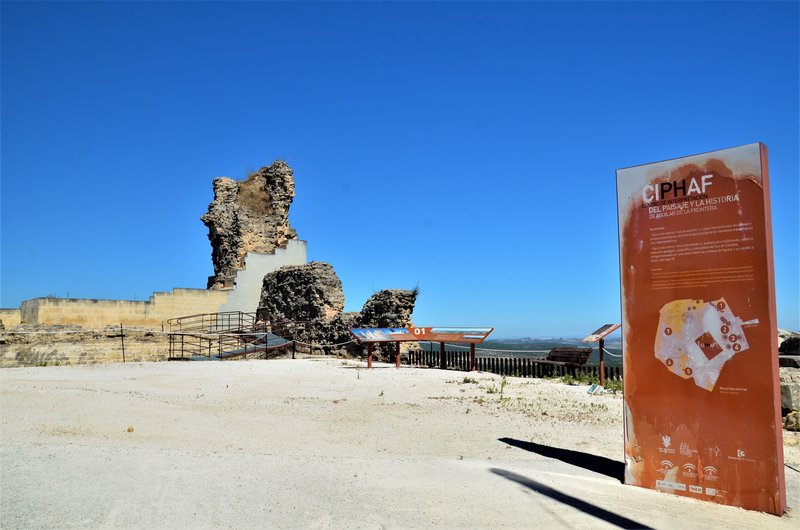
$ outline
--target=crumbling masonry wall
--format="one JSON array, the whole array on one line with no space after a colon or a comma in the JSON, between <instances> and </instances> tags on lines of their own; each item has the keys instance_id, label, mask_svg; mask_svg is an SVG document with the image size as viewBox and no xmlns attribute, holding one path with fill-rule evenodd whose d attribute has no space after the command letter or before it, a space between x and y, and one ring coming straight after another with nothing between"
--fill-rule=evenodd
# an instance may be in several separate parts
<instances>
[{"instance_id":1,"label":"crumbling masonry wall","mask_svg":"<svg viewBox=\"0 0 800 530\"><path fill-rule=\"evenodd\" d=\"M286 249L288 241L297 239L297 234L289 224L289 209L293 200L295 191L293 172L286 162L276 161L271 165L254 172L244 181L238 181L225 177L214 179L214 198L205 214L200 218L210 231L208 235L212 248L212 260L215 274L207 280L209 289L223 289L232 287L237 271L245 269L245 256L251 252L273 254L278 249Z\"/></svg>"}]
</instances>

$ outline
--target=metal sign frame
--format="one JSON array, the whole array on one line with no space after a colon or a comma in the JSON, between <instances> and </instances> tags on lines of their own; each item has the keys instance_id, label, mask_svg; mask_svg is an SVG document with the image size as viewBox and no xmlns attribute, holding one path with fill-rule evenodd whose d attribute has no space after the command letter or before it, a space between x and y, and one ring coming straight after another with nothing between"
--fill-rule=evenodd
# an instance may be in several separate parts
<instances>
[{"instance_id":1,"label":"metal sign frame","mask_svg":"<svg viewBox=\"0 0 800 530\"><path fill-rule=\"evenodd\" d=\"M425 341L440 342L440 369L446 369L445 348L445 342L458 342L470 344L470 365L471 371L477 371L477 366L475 352L475 344L483 342L495 328L492 327L412 327L405 328L351 328L350 332L362 344L367 344L367 356L368 368L372 368L372 355L374 343L396 343L395 360L396 367L400 367L400 342Z\"/></svg>"}]
</instances>

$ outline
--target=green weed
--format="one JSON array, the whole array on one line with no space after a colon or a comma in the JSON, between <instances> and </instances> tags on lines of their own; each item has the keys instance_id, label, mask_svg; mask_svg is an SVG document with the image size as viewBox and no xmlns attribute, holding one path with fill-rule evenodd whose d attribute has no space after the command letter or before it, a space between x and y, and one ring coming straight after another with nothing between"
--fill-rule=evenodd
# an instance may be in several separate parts
<instances>
[{"instance_id":1,"label":"green weed","mask_svg":"<svg viewBox=\"0 0 800 530\"><path fill-rule=\"evenodd\" d=\"M573 385L583 385L600 384L599 376L592 375L585 373L577 373L576 375L568 374L558 377L552 377L548 379L560 379L564 384ZM623 390L623 381L614 379L606 379L604 387L606 390L614 392Z\"/></svg>"}]
</instances>

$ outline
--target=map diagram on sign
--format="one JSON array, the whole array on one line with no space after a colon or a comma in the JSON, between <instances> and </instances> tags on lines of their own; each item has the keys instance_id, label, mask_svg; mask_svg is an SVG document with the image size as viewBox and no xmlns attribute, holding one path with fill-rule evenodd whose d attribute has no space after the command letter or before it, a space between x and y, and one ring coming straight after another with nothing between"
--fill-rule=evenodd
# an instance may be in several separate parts
<instances>
[{"instance_id":1,"label":"map diagram on sign","mask_svg":"<svg viewBox=\"0 0 800 530\"><path fill-rule=\"evenodd\" d=\"M696 385L710 392L715 386L724 365L737 354L749 348L744 332L743 327L757 325L759 320L743 321L733 313L723 297L718 300L708 302L693 299L675 300L664 305L660 310L660 318L654 347L656 358L663 362L669 371L685 379L693 379Z\"/></svg>"}]
</instances>

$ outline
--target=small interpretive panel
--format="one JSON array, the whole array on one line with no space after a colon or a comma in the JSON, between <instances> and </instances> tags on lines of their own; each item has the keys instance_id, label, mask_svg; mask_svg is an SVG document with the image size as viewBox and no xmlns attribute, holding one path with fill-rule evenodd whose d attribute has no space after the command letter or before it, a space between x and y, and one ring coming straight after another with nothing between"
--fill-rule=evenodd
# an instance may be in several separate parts
<instances>
[{"instance_id":1,"label":"small interpretive panel","mask_svg":"<svg viewBox=\"0 0 800 530\"><path fill-rule=\"evenodd\" d=\"M624 373L625 483L680 495L780 515L786 507L777 348L777 332L766 146L756 143L735 148L618 170L617 177Z\"/></svg>"},{"instance_id":2,"label":"small interpretive panel","mask_svg":"<svg viewBox=\"0 0 800 530\"><path fill-rule=\"evenodd\" d=\"M621 324L606 324L601 327L588 336L582 339L582 342L597 342L609 335L621 327Z\"/></svg>"},{"instance_id":3,"label":"small interpretive panel","mask_svg":"<svg viewBox=\"0 0 800 530\"><path fill-rule=\"evenodd\" d=\"M409 327L409 331L415 335L418 340L437 342L482 343L494 329L490 327Z\"/></svg>"},{"instance_id":4,"label":"small interpretive panel","mask_svg":"<svg viewBox=\"0 0 800 530\"><path fill-rule=\"evenodd\" d=\"M420 340L406 328L354 328L349 331L362 343L375 342L398 342L415 341Z\"/></svg>"},{"instance_id":5,"label":"small interpretive panel","mask_svg":"<svg viewBox=\"0 0 800 530\"><path fill-rule=\"evenodd\" d=\"M375 342L395 342L418 341L473 343L483 342L494 329L490 327L411 327L407 328L354 328L349 331L362 343Z\"/></svg>"}]
</instances>

